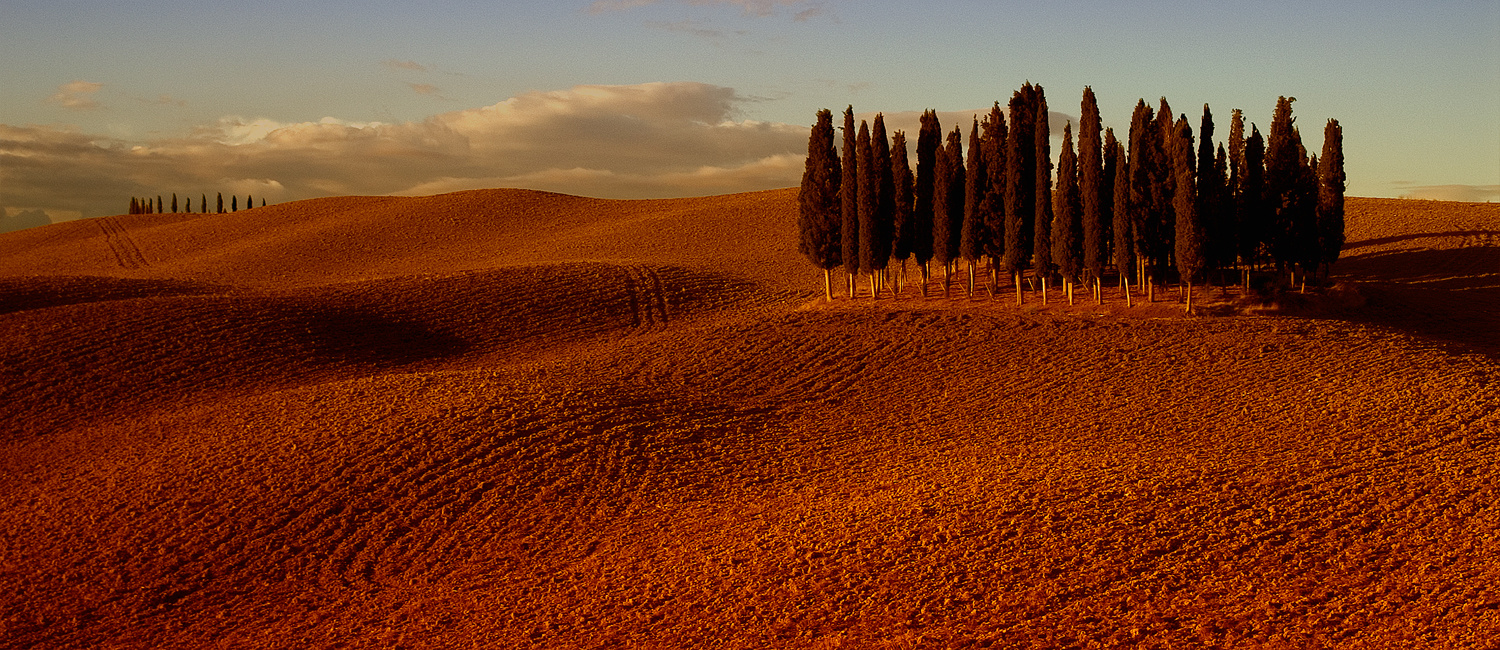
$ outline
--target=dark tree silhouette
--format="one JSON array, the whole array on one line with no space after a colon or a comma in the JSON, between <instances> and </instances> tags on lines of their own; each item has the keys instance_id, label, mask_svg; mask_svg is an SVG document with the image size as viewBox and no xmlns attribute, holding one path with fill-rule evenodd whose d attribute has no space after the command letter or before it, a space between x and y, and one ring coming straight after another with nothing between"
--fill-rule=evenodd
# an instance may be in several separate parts
<instances>
[{"instance_id":1,"label":"dark tree silhouette","mask_svg":"<svg viewBox=\"0 0 1500 650\"><path fill-rule=\"evenodd\" d=\"M1325 126L1322 153L1319 159L1318 179L1319 183L1317 223L1318 222L1320 261L1327 266L1327 272L1331 273L1331 266L1338 258L1344 243L1344 197L1346 181L1342 148L1342 130L1338 120L1330 119Z\"/></svg>"},{"instance_id":2,"label":"dark tree silhouette","mask_svg":"<svg viewBox=\"0 0 1500 650\"><path fill-rule=\"evenodd\" d=\"M1036 151L1034 143L1035 129L1034 108L1032 104L1034 90L1029 82L1012 95L1008 106L1010 114L1010 129L1006 149L1005 196L1005 253L1001 266L1011 274L1015 284L1018 305L1022 302L1021 275L1027 267L1031 253L1035 213L1035 199Z\"/></svg>"},{"instance_id":3,"label":"dark tree silhouette","mask_svg":"<svg viewBox=\"0 0 1500 650\"><path fill-rule=\"evenodd\" d=\"M1047 304L1047 293L1048 281L1053 271L1050 239L1052 215L1052 198L1051 194L1052 166L1050 155L1050 131L1047 104L1043 88L1039 84L1034 86L1033 110L1035 115L1033 143L1036 152L1035 161L1035 200L1033 266L1041 282L1043 304Z\"/></svg>"},{"instance_id":4,"label":"dark tree silhouette","mask_svg":"<svg viewBox=\"0 0 1500 650\"><path fill-rule=\"evenodd\" d=\"M157 198L156 197L155 209L153 213L158 214L164 213L164 204L162 198L159 194Z\"/></svg>"},{"instance_id":5,"label":"dark tree silhouette","mask_svg":"<svg viewBox=\"0 0 1500 650\"><path fill-rule=\"evenodd\" d=\"M854 123L852 104L846 108L843 117L843 132L841 156L842 176L840 186L841 208L841 257L847 277L847 290L850 298L855 297L855 279L859 270L858 192L857 133Z\"/></svg>"},{"instance_id":6,"label":"dark tree silhouette","mask_svg":"<svg viewBox=\"0 0 1500 650\"><path fill-rule=\"evenodd\" d=\"M1185 116L1176 122L1174 140L1169 147L1174 156L1172 168L1174 176L1174 227L1175 261L1180 280L1185 285L1186 311L1192 312L1192 285L1194 280L1202 271L1205 265L1205 236L1198 212L1199 205L1194 167L1193 136L1191 127Z\"/></svg>"},{"instance_id":7,"label":"dark tree silhouette","mask_svg":"<svg viewBox=\"0 0 1500 650\"><path fill-rule=\"evenodd\" d=\"M872 149L872 162L876 179L875 254L871 262L879 287L883 289L887 283L887 270L892 253L895 234L895 198L894 177L890 146L882 113L876 113L871 131Z\"/></svg>"},{"instance_id":8,"label":"dark tree silhouette","mask_svg":"<svg viewBox=\"0 0 1500 650\"><path fill-rule=\"evenodd\" d=\"M1100 139L1102 123L1096 99L1091 87L1086 86L1081 103L1080 127L1078 133L1078 191L1081 211L1080 216L1083 239L1083 265L1087 272L1087 280L1094 294L1096 301L1100 299L1099 288L1106 254L1104 205L1105 195L1102 190L1104 169Z\"/></svg>"},{"instance_id":9,"label":"dark tree silhouette","mask_svg":"<svg viewBox=\"0 0 1500 650\"><path fill-rule=\"evenodd\" d=\"M208 212L208 205L206 197L206 193L200 196L200 213L207 214Z\"/></svg>"},{"instance_id":10,"label":"dark tree silhouette","mask_svg":"<svg viewBox=\"0 0 1500 650\"><path fill-rule=\"evenodd\" d=\"M1205 103L1198 133L1196 191L1196 216L1205 236L1203 255L1205 268L1220 269L1232 264L1232 229L1226 230L1219 211L1221 189L1225 182L1215 171L1215 149L1213 139L1215 129L1212 115L1209 105ZM1231 258L1225 259L1226 246Z\"/></svg>"},{"instance_id":11,"label":"dark tree silhouette","mask_svg":"<svg viewBox=\"0 0 1500 650\"><path fill-rule=\"evenodd\" d=\"M1153 110L1140 99L1133 113L1129 136L1129 164L1130 192L1128 207L1131 224L1133 256L1137 268L1131 273L1146 292L1153 285L1148 269L1159 236L1158 219L1155 214L1156 170L1160 148Z\"/></svg>"},{"instance_id":12,"label":"dark tree silhouette","mask_svg":"<svg viewBox=\"0 0 1500 650\"><path fill-rule=\"evenodd\" d=\"M238 209L237 204L237 196L232 194L231 199L231 212L237 212Z\"/></svg>"},{"instance_id":13,"label":"dark tree silhouette","mask_svg":"<svg viewBox=\"0 0 1500 650\"><path fill-rule=\"evenodd\" d=\"M1112 246L1114 263L1119 276L1120 288L1130 306L1129 282L1135 267L1133 218L1131 205L1131 166L1123 143L1116 141L1113 146L1116 162L1113 176L1112 197ZM1108 132L1109 139L1113 140L1113 131Z\"/></svg>"},{"instance_id":14,"label":"dark tree silhouette","mask_svg":"<svg viewBox=\"0 0 1500 650\"><path fill-rule=\"evenodd\" d=\"M1059 160L1050 239L1052 260L1056 263L1064 283L1064 287L1070 306L1073 302L1073 287L1078 278L1081 266L1079 253L1081 200L1078 179L1078 161L1073 148L1071 122L1064 126L1062 149Z\"/></svg>"},{"instance_id":15,"label":"dark tree silhouette","mask_svg":"<svg viewBox=\"0 0 1500 650\"><path fill-rule=\"evenodd\" d=\"M175 214L179 212L178 197L175 192L173 193L171 203L171 212Z\"/></svg>"},{"instance_id":16,"label":"dark tree silhouette","mask_svg":"<svg viewBox=\"0 0 1500 650\"><path fill-rule=\"evenodd\" d=\"M1248 266L1257 265L1264 259L1267 239L1271 224L1271 214L1265 194L1265 140L1253 123L1250 136L1246 139L1242 179L1236 209L1239 220L1239 245L1242 262ZM1248 283L1248 272L1245 276Z\"/></svg>"},{"instance_id":17,"label":"dark tree silhouette","mask_svg":"<svg viewBox=\"0 0 1500 650\"><path fill-rule=\"evenodd\" d=\"M915 237L911 245L912 253L921 268L923 297L927 296L927 285L930 274L929 263L934 253L935 243L932 238L935 204L934 184L938 151L942 146L942 130L935 111L928 110L922 115L917 145L917 164L914 190L915 194L913 230Z\"/></svg>"},{"instance_id":18,"label":"dark tree silhouette","mask_svg":"<svg viewBox=\"0 0 1500 650\"><path fill-rule=\"evenodd\" d=\"M1273 215L1272 228L1268 238L1272 258L1280 270L1285 270L1296 261L1298 244L1296 240L1297 199L1299 178L1303 162L1300 145L1296 137L1291 108L1292 100L1284 96L1279 98L1273 117L1266 152L1265 194Z\"/></svg>"},{"instance_id":19,"label":"dark tree silhouette","mask_svg":"<svg viewBox=\"0 0 1500 650\"><path fill-rule=\"evenodd\" d=\"M960 126L947 135L946 146L938 151L934 171L933 198L933 260L942 267L944 296L948 295L953 261L957 259L963 220L963 194L965 189Z\"/></svg>"},{"instance_id":20,"label":"dark tree silhouette","mask_svg":"<svg viewBox=\"0 0 1500 650\"><path fill-rule=\"evenodd\" d=\"M998 274L1005 252L1006 227L1005 222L1005 204L1007 129L1004 114L998 102L994 102L990 113L982 124L982 143L987 175L981 212L984 216L984 252L990 258L992 290L999 280Z\"/></svg>"},{"instance_id":21,"label":"dark tree silhouette","mask_svg":"<svg viewBox=\"0 0 1500 650\"><path fill-rule=\"evenodd\" d=\"M225 212L223 200L221 192L217 196L217 206L216 211L221 214Z\"/></svg>"},{"instance_id":22,"label":"dark tree silhouette","mask_svg":"<svg viewBox=\"0 0 1500 650\"><path fill-rule=\"evenodd\" d=\"M872 299L877 297L876 285L874 277L873 262L877 252L876 214L878 201L878 174L874 173L873 150L868 124L861 119L856 141L856 164L858 169L857 216L859 227L859 274L868 277Z\"/></svg>"},{"instance_id":23,"label":"dark tree silhouette","mask_svg":"<svg viewBox=\"0 0 1500 650\"><path fill-rule=\"evenodd\" d=\"M1213 250L1216 257L1215 267L1220 270L1220 282L1225 283L1224 271L1236 267L1236 254L1237 248L1236 233L1237 229L1233 196L1230 187L1229 168L1225 145L1219 143L1213 165L1214 183L1217 193L1213 200L1214 217L1218 223L1217 231L1222 240L1216 241L1210 236L1209 245Z\"/></svg>"},{"instance_id":24,"label":"dark tree silhouette","mask_svg":"<svg viewBox=\"0 0 1500 650\"><path fill-rule=\"evenodd\" d=\"M892 146L892 168L894 188L894 239L892 247L893 256L901 261L902 268L897 283L897 293L905 281L906 263L912 252L911 244L916 240L914 210L914 176L909 163L907 142L904 131L894 131Z\"/></svg>"},{"instance_id":25,"label":"dark tree silhouette","mask_svg":"<svg viewBox=\"0 0 1500 650\"><path fill-rule=\"evenodd\" d=\"M984 225L989 219L984 211L991 205L984 199L989 176L984 153L985 143L981 135L980 126L976 117L971 129L965 173L962 225L957 254L966 262L968 273L967 296L972 298L975 287L975 273L977 262L984 250Z\"/></svg>"},{"instance_id":26,"label":"dark tree silhouette","mask_svg":"<svg viewBox=\"0 0 1500 650\"><path fill-rule=\"evenodd\" d=\"M839 201L840 165L834 145L831 111L824 109L819 111L809 139L808 155L798 197L799 211L799 251L824 273L825 300L832 301L831 270L841 263L841 217Z\"/></svg>"},{"instance_id":27,"label":"dark tree silhouette","mask_svg":"<svg viewBox=\"0 0 1500 650\"><path fill-rule=\"evenodd\" d=\"M253 197L247 194L246 208L247 210L253 208Z\"/></svg>"}]
</instances>

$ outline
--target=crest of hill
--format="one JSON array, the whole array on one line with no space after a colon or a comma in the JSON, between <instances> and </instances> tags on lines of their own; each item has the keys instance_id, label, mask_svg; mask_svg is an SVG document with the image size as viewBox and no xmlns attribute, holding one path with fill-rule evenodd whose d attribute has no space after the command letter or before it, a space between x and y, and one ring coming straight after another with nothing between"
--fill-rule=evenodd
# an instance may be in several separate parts
<instances>
[{"instance_id":1,"label":"crest of hill","mask_svg":"<svg viewBox=\"0 0 1500 650\"><path fill-rule=\"evenodd\" d=\"M783 277L801 259L796 250L796 188L718 196L651 200L596 199L521 189L478 190L423 197L337 197L306 200L224 214L123 215L76 221L0 236L0 276L56 275L162 279L257 287L311 286L408 275L456 273L504 267L582 261L653 263L726 271L774 286L811 284L811 279Z\"/></svg>"}]
</instances>

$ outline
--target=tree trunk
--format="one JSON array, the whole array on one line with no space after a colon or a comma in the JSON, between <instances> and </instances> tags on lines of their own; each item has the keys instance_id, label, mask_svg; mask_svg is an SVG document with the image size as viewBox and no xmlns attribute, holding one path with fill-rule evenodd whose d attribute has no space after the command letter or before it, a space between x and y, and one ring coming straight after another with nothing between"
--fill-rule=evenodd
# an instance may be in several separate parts
<instances>
[{"instance_id":1,"label":"tree trunk","mask_svg":"<svg viewBox=\"0 0 1500 650\"><path fill-rule=\"evenodd\" d=\"M1191 314L1192 312L1192 285L1190 281L1185 284L1186 294L1186 305L1185 309L1186 313Z\"/></svg>"},{"instance_id":2,"label":"tree trunk","mask_svg":"<svg viewBox=\"0 0 1500 650\"><path fill-rule=\"evenodd\" d=\"M1023 293L1021 283L1021 273L1019 269L1013 272L1013 275L1016 293L1017 304L1018 306L1024 304L1023 297Z\"/></svg>"},{"instance_id":3,"label":"tree trunk","mask_svg":"<svg viewBox=\"0 0 1500 650\"><path fill-rule=\"evenodd\" d=\"M921 290L923 298L928 297L928 285L930 274L930 269L927 262L920 263L922 280Z\"/></svg>"},{"instance_id":4,"label":"tree trunk","mask_svg":"<svg viewBox=\"0 0 1500 650\"><path fill-rule=\"evenodd\" d=\"M973 260L968 260L968 287L967 292L969 300L973 298L975 287L975 282L976 262Z\"/></svg>"},{"instance_id":5,"label":"tree trunk","mask_svg":"<svg viewBox=\"0 0 1500 650\"><path fill-rule=\"evenodd\" d=\"M825 295L827 302L832 302L833 300L831 288L831 269L824 269L824 275Z\"/></svg>"},{"instance_id":6,"label":"tree trunk","mask_svg":"<svg viewBox=\"0 0 1500 650\"><path fill-rule=\"evenodd\" d=\"M1128 281L1128 276L1123 278L1124 286L1125 286L1124 293L1127 303L1128 308L1133 306L1132 298Z\"/></svg>"},{"instance_id":7,"label":"tree trunk","mask_svg":"<svg viewBox=\"0 0 1500 650\"><path fill-rule=\"evenodd\" d=\"M1041 293L1042 303L1044 307L1048 304L1048 278L1046 274L1040 274Z\"/></svg>"}]
</instances>

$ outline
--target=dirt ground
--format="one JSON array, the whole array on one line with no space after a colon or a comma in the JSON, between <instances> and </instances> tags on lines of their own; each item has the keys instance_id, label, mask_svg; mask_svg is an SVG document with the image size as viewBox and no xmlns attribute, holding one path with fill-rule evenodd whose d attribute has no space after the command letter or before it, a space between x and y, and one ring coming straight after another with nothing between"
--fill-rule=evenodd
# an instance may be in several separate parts
<instances>
[{"instance_id":1,"label":"dirt ground","mask_svg":"<svg viewBox=\"0 0 1500 650\"><path fill-rule=\"evenodd\" d=\"M610 201L496 189L420 198L354 197L306 201L221 215L132 215L77 221L0 236L0 647L756 648L1003 647L1493 647L1500 625L1500 205L1350 198L1347 243L1329 289L1264 295L1200 286L1190 318L1171 289L1129 307L1111 286L1103 304L978 291L907 288L900 297L822 300L822 275L796 253L796 190L656 201Z\"/></svg>"}]
</instances>

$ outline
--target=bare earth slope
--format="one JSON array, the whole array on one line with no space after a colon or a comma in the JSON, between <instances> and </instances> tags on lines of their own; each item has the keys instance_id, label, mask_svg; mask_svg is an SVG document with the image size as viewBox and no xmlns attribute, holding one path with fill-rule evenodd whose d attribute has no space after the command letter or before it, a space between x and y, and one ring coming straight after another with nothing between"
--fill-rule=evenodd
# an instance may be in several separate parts
<instances>
[{"instance_id":1,"label":"bare earth slope","mask_svg":"<svg viewBox=\"0 0 1500 650\"><path fill-rule=\"evenodd\" d=\"M1350 288L1325 296L1282 296L1288 315L1181 318L1175 303L1063 307L941 296L821 301L821 277L795 253L795 190L669 201L604 201L510 189L416 198L354 197L301 202L225 215L118 216L0 235L0 647L1034 647L1067 646L1488 647L1500 634L1500 398L1500 242L1500 211L1492 205L1350 199L1347 247L1333 274Z\"/></svg>"}]
</instances>

